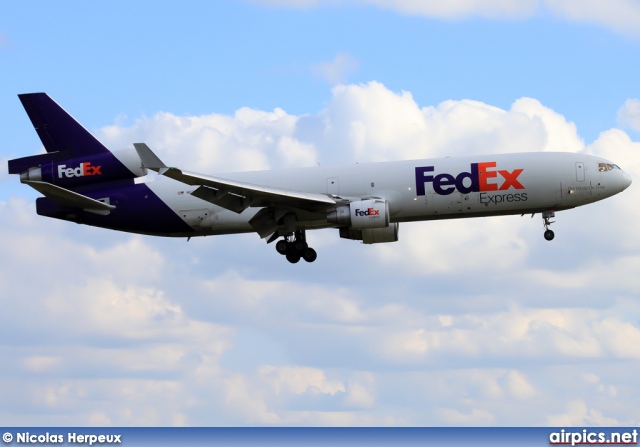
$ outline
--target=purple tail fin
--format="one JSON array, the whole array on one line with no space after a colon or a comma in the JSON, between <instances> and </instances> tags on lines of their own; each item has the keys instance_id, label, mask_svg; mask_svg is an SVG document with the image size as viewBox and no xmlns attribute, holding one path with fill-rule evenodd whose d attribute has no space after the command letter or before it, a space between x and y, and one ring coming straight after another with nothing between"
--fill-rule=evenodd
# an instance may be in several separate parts
<instances>
[{"instance_id":1,"label":"purple tail fin","mask_svg":"<svg viewBox=\"0 0 640 447\"><path fill-rule=\"evenodd\" d=\"M146 170L142 167L139 157L135 151L131 149L129 155L120 150L116 155L110 151L69 114L45 93L32 93L18 95L34 127L48 153L8 160L9 174L20 174L22 181L41 181L71 188L87 184L135 178L146 174Z\"/></svg>"},{"instance_id":2,"label":"purple tail fin","mask_svg":"<svg viewBox=\"0 0 640 447\"><path fill-rule=\"evenodd\" d=\"M65 151L69 154L69 158L84 155L107 153L110 151L92 135L68 113L45 93L32 93L18 95L32 123L48 153Z\"/></svg>"},{"instance_id":3,"label":"purple tail fin","mask_svg":"<svg viewBox=\"0 0 640 447\"><path fill-rule=\"evenodd\" d=\"M28 115L48 154L26 157L9 161L9 174L16 174L22 173L32 167L44 164L85 155L104 154L109 153L108 149L60 106L45 93L32 93L18 95Z\"/></svg>"}]
</instances>

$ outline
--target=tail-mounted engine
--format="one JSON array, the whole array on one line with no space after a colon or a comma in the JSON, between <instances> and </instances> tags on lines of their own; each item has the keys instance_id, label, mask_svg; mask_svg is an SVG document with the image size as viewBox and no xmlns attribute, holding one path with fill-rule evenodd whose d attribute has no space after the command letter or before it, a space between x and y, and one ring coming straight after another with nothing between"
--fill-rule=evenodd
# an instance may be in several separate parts
<instances>
[{"instance_id":1,"label":"tail-mounted engine","mask_svg":"<svg viewBox=\"0 0 640 447\"><path fill-rule=\"evenodd\" d=\"M131 179L146 175L147 171L142 165L140 158L136 151L132 149L127 149L120 151L109 152L98 154L89 154L77 157L58 159L57 154L46 154L9 161L11 173L20 173L21 181L40 181L68 188L94 183L98 183L117 180ZM23 171L19 171L21 164ZM15 167L10 164L14 163Z\"/></svg>"}]
</instances>

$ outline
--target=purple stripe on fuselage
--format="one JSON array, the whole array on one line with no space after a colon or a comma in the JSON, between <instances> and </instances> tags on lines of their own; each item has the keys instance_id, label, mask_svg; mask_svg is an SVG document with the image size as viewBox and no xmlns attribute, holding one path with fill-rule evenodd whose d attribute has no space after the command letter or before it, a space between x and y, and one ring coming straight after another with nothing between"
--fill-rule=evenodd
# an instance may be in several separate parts
<instances>
[{"instance_id":1,"label":"purple stripe on fuselage","mask_svg":"<svg viewBox=\"0 0 640 447\"><path fill-rule=\"evenodd\" d=\"M153 235L171 236L175 233L194 233L193 229L185 222L164 202L144 184L136 184L131 180L91 185L73 189L77 192L97 200L108 198L110 204L117 207L106 216L88 212L75 208L59 206L47 198L40 198L36 200L37 211L39 215L77 222L89 225L122 231Z\"/></svg>"}]
</instances>

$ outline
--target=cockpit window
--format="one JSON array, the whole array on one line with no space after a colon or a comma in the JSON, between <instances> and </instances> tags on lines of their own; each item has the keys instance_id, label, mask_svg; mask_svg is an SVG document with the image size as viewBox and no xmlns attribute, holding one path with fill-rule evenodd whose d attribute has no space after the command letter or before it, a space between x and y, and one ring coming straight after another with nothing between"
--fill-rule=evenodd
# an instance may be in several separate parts
<instances>
[{"instance_id":1,"label":"cockpit window","mask_svg":"<svg viewBox=\"0 0 640 447\"><path fill-rule=\"evenodd\" d=\"M599 167L599 171L602 172L606 171L610 171L614 169L621 169L620 167L614 164L606 163L600 163L598 165Z\"/></svg>"}]
</instances>

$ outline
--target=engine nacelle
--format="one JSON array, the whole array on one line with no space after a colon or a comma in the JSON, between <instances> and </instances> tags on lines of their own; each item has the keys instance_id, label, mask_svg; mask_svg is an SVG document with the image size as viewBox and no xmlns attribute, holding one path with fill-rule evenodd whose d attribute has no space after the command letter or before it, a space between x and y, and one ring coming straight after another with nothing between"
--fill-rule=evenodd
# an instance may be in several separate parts
<instances>
[{"instance_id":1,"label":"engine nacelle","mask_svg":"<svg viewBox=\"0 0 640 447\"><path fill-rule=\"evenodd\" d=\"M364 200L351 202L347 205L339 206L327 215L327 222L357 230L361 230L379 228L384 228L389 226L389 206L387 201L379 199Z\"/></svg>"},{"instance_id":2,"label":"engine nacelle","mask_svg":"<svg viewBox=\"0 0 640 447\"><path fill-rule=\"evenodd\" d=\"M141 159L135 150L131 149L124 150L56 160L48 161L35 166L20 174L21 181L41 181L55 184L64 187L72 187L92 183L97 183L116 180L133 179L147 174L147 169L142 167ZM50 154L45 154L37 157L46 157Z\"/></svg>"},{"instance_id":3,"label":"engine nacelle","mask_svg":"<svg viewBox=\"0 0 640 447\"><path fill-rule=\"evenodd\" d=\"M364 244L384 243L391 242L397 242L399 239L399 223L391 223L388 227L380 228L357 230L344 227L339 229L341 238L356 240L362 240Z\"/></svg>"}]
</instances>

